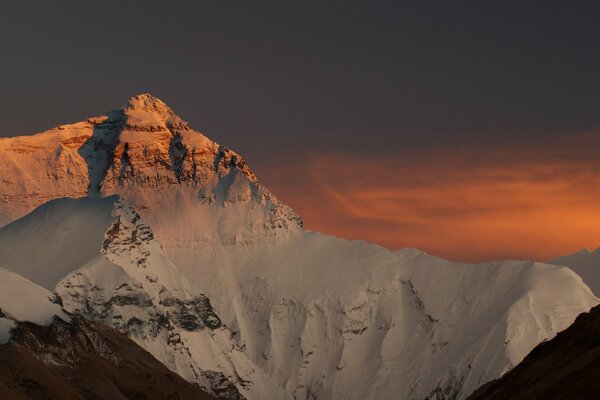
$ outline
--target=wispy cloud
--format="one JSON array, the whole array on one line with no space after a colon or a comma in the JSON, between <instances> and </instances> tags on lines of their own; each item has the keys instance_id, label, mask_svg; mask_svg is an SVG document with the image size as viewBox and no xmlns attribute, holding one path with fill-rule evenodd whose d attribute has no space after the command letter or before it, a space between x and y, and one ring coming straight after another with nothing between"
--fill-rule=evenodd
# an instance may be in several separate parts
<instances>
[{"instance_id":1,"label":"wispy cloud","mask_svg":"<svg viewBox=\"0 0 600 400\"><path fill-rule=\"evenodd\" d=\"M303 216L308 228L348 238L369 240L391 248L414 247L451 259L473 261L501 258L523 258L543 260L552 256L600 244L600 160L598 156L599 134L576 135L559 143L539 144L518 148L432 150L409 154L394 154L384 151L379 154L316 154L294 163L285 163L282 168L260 171L269 187Z\"/></svg>"}]
</instances>

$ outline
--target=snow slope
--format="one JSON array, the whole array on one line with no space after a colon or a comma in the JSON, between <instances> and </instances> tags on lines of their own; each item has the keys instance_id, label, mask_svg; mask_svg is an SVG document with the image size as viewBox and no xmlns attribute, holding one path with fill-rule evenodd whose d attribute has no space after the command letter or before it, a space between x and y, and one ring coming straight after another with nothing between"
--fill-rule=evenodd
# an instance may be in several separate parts
<instances>
[{"instance_id":1,"label":"snow slope","mask_svg":"<svg viewBox=\"0 0 600 400\"><path fill-rule=\"evenodd\" d=\"M93 198L83 198L78 200L65 198L50 201L44 204L18 222L7 225L0 232L0 264L13 271L49 289L53 289L58 282L68 273L80 267L98 256L105 233L116 219L111 214L117 195L101 199ZM50 231L47 227L54 227Z\"/></svg>"},{"instance_id":2,"label":"snow slope","mask_svg":"<svg viewBox=\"0 0 600 400\"><path fill-rule=\"evenodd\" d=\"M218 392L217 381L249 398L341 399L419 399L464 398L483 383L498 377L518 363L535 345L569 326L578 314L599 303L588 287L569 269L539 263L510 261L477 265L456 264L410 249L394 252L366 242L353 242L303 230L301 219L264 188L239 155L192 130L161 101L149 95L131 97L126 106L103 116L26 138L0 139L0 218L7 222L58 195L94 197L79 201L83 212L106 200L95 198L118 193L123 198L109 215L103 210L92 236L84 227L78 237L99 238L95 257L86 256L66 266L52 262L51 274L41 262L29 271L50 289L54 283L68 308L123 330L171 369ZM63 236L61 217L31 215L0 229L0 263L7 261L11 268L28 274L16 232L41 239L27 243L31 254L60 254L63 243L52 250L40 247L43 237ZM39 173L30 166L48 166L46 173Z\"/></svg>"},{"instance_id":3,"label":"snow slope","mask_svg":"<svg viewBox=\"0 0 600 400\"><path fill-rule=\"evenodd\" d=\"M19 275L2 268L0 268L0 344L4 344L8 342L10 338L10 330L15 327L20 322L29 322L40 325L46 326L50 325L55 317L57 317L69 323L70 318L64 313L60 305L55 302L55 296L52 292L37 285Z\"/></svg>"},{"instance_id":4,"label":"snow slope","mask_svg":"<svg viewBox=\"0 0 600 400\"><path fill-rule=\"evenodd\" d=\"M557 265L566 266L575 271L592 290L597 296L600 296L600 248L592 251L585 249L572 254L559 257L549 260L548 263Z\"/></svg>"}]
</instances>

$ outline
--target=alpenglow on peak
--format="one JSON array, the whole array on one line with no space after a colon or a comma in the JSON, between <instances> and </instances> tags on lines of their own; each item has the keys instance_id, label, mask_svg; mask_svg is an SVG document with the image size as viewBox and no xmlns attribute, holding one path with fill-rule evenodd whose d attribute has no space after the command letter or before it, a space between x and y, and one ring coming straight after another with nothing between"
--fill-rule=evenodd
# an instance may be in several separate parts
<instances>
[{"instance_id":1,"label":"alpenglow on peak","mask_svg":"<svg viewBox=\"0 0 600 400\"><path fill-rule=\"evenodd\" d=\"M149 93L143 93L130 97L127 102L122 108L125 111L136 111L155 112L165 114L173 114L173 110L164 102L160 99L154 96Z\"/></svg>"},{"instance_id":2,"label":"alpenglow on peak","mask_svg":"<svg viewBox=\"0 0 600 400\"><path fill-rule=\"evenodd\" d=\"M165 203L183 202L186 198L200 210L210 209L215 216L214 223L225 230L224 236L240 239L238 229L221 220L220 208L236 206L248 219L247 224L255 229L274 231L292 226L302 226L301 219L289 208L262 186L241 155L195 131L168 106L161 100L147 93L131 96L124 106L102 115L71 124L63 125L35 135L0 139L1 170L3 179L0 183L0 202L12 205L0 211L0 226L22 216L49 199L63 197L105 196L118 194L143 210ZM45 196L37 195L41 190Z\"/></svg>"}]
</instances>

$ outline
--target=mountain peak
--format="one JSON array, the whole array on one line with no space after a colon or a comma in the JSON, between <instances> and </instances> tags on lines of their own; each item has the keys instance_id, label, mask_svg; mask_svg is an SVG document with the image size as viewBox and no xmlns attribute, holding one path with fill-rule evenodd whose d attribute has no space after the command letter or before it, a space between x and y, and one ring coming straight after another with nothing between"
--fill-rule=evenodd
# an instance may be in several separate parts
<instances>
[{"instance_id":1,"label":"mountain peak","mask_svg":"<svg viewBox=\"0 0 600 400\"><path fill-rule=\"evenodd\" d=\"M148 112L156 112L162 114L173 114L173 110L169 107L160 99L148 93L143 93L130 97L124 107L122 108L124 112L128 113L129 112L141 111Z\"/></svg>"},{"instance_id":2,"label":"mountain peak","mask_svg":"<svg viewBox=\"0 0 600 400\"><path fill-rule=\"evenodd\" d=\"M170 199L187 198L199 207L214 211L219 219L223 208L235 206L249 218L249 224L274 234L281 229L302 225L300 218L289 208L259 184L257 178L240 155L194 130L161 100L147 93L132 96L123 107L80 123L66 125L32 136L0 139L0 160L9 160L7 164L2 164L2 177L0 185L0 226L25 214L50 199L64 197L102 196L120 194L135 205L149 209ZM235 225L228 225L220 235L241 240ZM33 194L43 186L43 195ZM36 185L27 183L36 180Z\"/></svg>"},{"instance_id":3,"label":"mountain peak","mask_svg":"<svg viewBox=\"0 0 600 400\"><path fill-rule=\"evenodd\" d=\"M110 113L115 116L119 120L125 117L126 123L126 129L136 131L154 131L169 130L173 131L182 130L190 130L189 125L184 121L167 105L162 100L147 93L142 93L129 98L125 105L120 109Z\"/></svg>"}]
</instances>

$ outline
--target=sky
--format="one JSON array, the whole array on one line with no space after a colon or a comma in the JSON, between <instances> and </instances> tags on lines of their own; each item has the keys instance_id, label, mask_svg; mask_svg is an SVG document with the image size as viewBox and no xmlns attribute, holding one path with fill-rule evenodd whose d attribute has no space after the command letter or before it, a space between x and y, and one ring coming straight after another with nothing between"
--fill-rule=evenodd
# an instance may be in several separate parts
<instances>
[{"instance_id":1,"label":"sky","mask_svg":"<svg viewBox=\"0 0 600 400\"><path fill-rule=\"evenodd\" d=\"M259 2L151 1L24 1L4 3L0 17L0 136L29 134L118 108L131 96L146 91L162 99L197 130L242 154L269 189L303 216L307 228L348 238L369 240L390 248L413 247L457 261L480 261L503 258L543 259L584 248L600 247L600 154L600 2L520 1L489 2L475 1L263 1Z\"/></svg>"}]
</instances>

